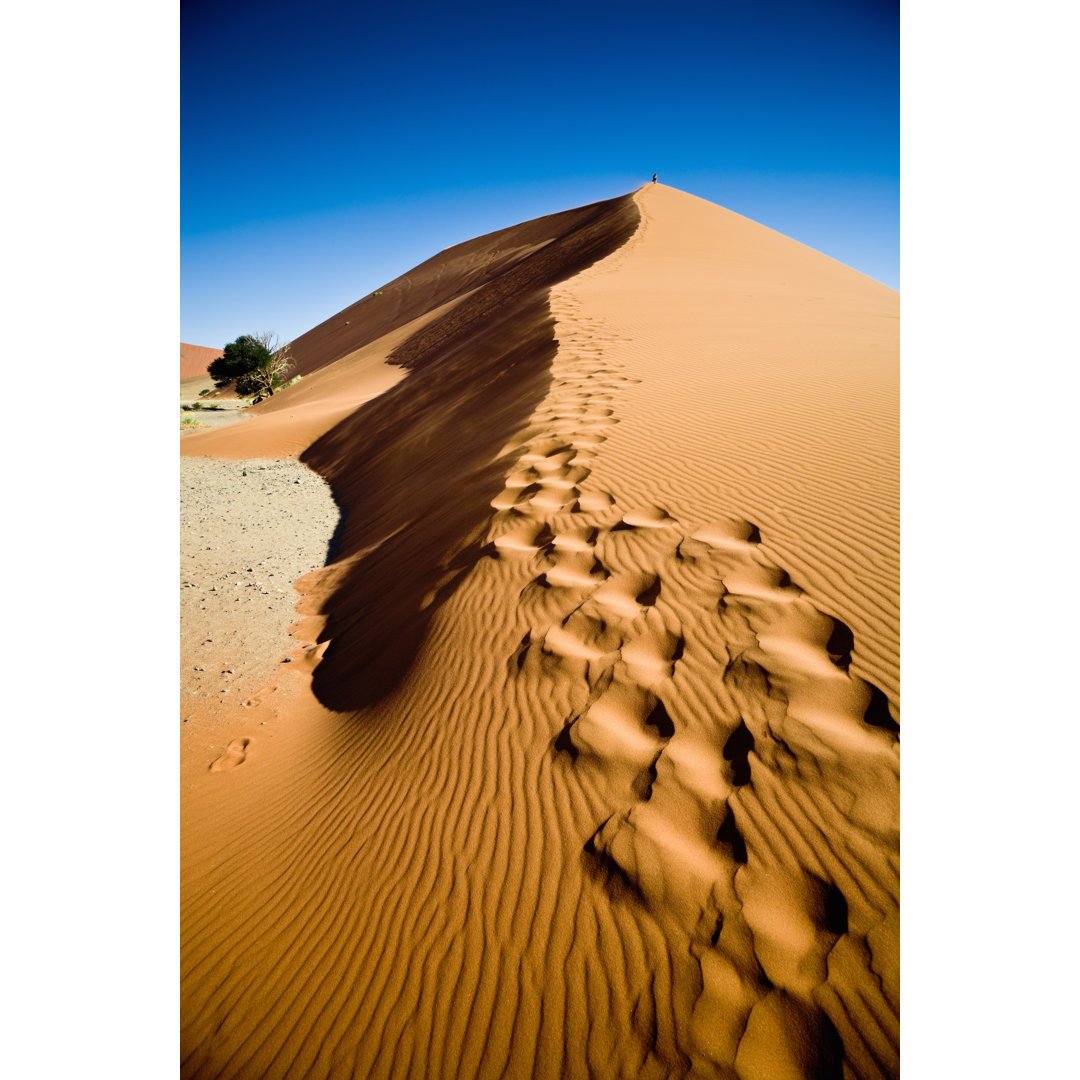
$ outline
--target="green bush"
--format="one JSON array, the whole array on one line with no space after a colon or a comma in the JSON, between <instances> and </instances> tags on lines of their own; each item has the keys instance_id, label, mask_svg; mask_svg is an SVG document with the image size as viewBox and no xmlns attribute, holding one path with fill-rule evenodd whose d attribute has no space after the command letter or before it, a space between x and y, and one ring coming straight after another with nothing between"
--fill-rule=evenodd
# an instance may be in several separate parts
<instances>
[{"instance_id":1,"label":"green bush","mask_svg":"<svg viewBox=\"0 0 1080 1080\"><path fill-rule=\"evenodd\" d=\"M274 333L262 333L255 335L243 335L224 347L223 355L210 363L208 371L218 389L233 386L240 397L259 397L272 396L275 391L281 388L292 365L288 344L282 344Z\"/></svg>"}]
</instances>

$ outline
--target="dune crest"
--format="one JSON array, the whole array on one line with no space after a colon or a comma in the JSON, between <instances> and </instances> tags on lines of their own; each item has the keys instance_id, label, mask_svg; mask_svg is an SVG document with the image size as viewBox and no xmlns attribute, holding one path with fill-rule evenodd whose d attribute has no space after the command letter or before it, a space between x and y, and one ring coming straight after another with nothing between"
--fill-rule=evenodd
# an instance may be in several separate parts
<instances>
[{"instance_id":1,"label":"dune crest","mask_svg":"<svg viewBox=\"0 0 1080 1080\"><path fill-rule=\"evenodd\" d=\"M345 515L335 564L304 579L298 612L319 641L286 688L261 695L276 716L275 739L237 727L221 759L186 785L182 852L183 1075L191 1077L382 1076L898 1076L899 941L896 293L770 230L661 184L629 196L528 223L446 251L382 291L296 341L309 373L244 424L184 439L183 452L232 457L293 453L329 480ZM365 382L387 360L399 366L394 383L360 408Z\"/></svg>"}]
</instances>

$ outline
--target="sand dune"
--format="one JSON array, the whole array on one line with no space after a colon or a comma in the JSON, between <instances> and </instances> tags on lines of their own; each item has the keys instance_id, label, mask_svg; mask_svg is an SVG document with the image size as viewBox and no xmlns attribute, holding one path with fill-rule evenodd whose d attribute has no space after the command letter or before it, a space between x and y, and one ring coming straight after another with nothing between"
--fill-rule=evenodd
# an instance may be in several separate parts
<instances>
[{"instance_id":1,"label":"sand dune","mask_svg":"<svg viewBox=\"0 0 1080 1080\"><path fill-rule=\"evenodd\" d=\"M206 376L208 366L215 359L222 355L222 349L180 343L180 373L179 378L183 380Z\"/></svg>"},{"instance_id":2,"label":"sand dune","mask_svg":"<svg viewBox=\"0 0 1080 1080\"><path fill-rule=\"evenodd\" d=\"M334 564L301 578L290 670L229 719L225 752L185 775L182 848L182 1074L189 1077L524 1076L878 1077L898 1075L899 842L897 294L844 266L730 212L659 184L632 195L531 222L449 249L293 343L305 379L253 410L253 421L183 438L182 453L232 458L297 456L329 481L345 514Z\"/></svg>"}]
</instances>

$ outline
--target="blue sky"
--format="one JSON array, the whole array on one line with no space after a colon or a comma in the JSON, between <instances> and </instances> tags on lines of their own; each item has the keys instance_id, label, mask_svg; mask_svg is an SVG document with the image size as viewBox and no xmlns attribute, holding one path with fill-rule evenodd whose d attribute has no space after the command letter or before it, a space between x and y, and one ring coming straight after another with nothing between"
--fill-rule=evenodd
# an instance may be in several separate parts
<instances>
[{"instance_id":1,"label":"blue sky","mask_svg":"<svg viewBox=\"0 0 1080 1080\"><path fill-rule=\"evenodd\" d=\"M897 3L862 0L727 3L672 0L613 3L468 3L411 6L233 0L181 0L181 339L215 347L258 328L296 336L446 246L531 218L630 191L652 176L761 222L898 289L899 285L899 13Z\"/></svg>"}]
</instances>

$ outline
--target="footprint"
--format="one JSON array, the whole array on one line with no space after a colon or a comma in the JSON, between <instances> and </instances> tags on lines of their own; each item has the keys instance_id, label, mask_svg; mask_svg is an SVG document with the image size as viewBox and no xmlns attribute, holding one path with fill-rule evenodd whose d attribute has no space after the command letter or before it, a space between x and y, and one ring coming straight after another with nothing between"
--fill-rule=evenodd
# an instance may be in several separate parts
<instances>
[{"instance_id":1,"label":"footprint","mask_svg":"<svg viewBox=\"0 0 1080 1080\"><path fill-rule=\"evenodd\" d=\"M677 729L666 716L667 723L663 727L669 734L657 762L651 796L652 804L673 822L677 822L682 832L714 847L716 832L733 790L727 765L712 738L683 728Z\"/></svg>"},{"instance_id":2,"label":"footprint","mask_svg":"<svg viewBox=\"0 0 1080 1080\"><path fill-rule=\"evenodd\" d=\"M613 531L628 528L660 528L678 525L663 507L651 504L646 504L626 512Z\"/></svg>"},{"instance_id":3,"label":"footprint","mask_svg":"<svg viewBox=\"0 0 1080 1080\"><path fill-rule=\"evenodd\" d=\"M555 549L559 551L586 552L593 550L598 536L598 528L589 526L580 526L566 529L554 535L552 542Z\"/></svg>"},{"instance_id":4,"label":"footprint","mask_svg":"<svg viewBox=\"0 0 1080 1080\"><path fill-rule=\"evenodd\" d=\"M654 706L655 698L634 684L614 682L570 728L570 738L579 753L588 755L600 762L625 765L637 771L655 767L655 762L663 746L663 741L644 719Z\"/></svg>"},{"instance_id":5,"label":"footprint","mask_svg":"<svg viewBox=\"0 0 1080 1080\"><path fill-rule=\"evenodd\" d=\"M825 647L830 660L844 671L850 667L854 646L854 638L853 633L847 625L838 619L832 618L832 629Z\"/></svg>"},{"instance_id":6,"label":"footprint","mask_svg":"<svg viewBox=\"0 0 1080 1080\"><path fill-rule=\"evenodd\" d=\"M510 509L528 501L542 490L538 483L531 483L523 487L506 487L499 495L492 499L490 505L495 509L500 511Z\"/></svg>"},{"instance_id":7,"label":"footprint","mask_svg":"<svg viewBox=\"0 0 1080 1080\"><path fill-rule=\"evenodd\" d=\"M245 761L247 749L251 741L248 737L241 737L230 742L226 748L224 753L209 766L209 771L216 772L236 767Z\"/></svg>"},{"instance_id":8,"label":"footprint","mask_svg":"<svg viewBox=\"0 0 1080 1080\"><path fill-rule=\"evenodd\" d=\"M555 436L543 437L529 444L528 450L520 456L519 461L525 465L529 465L546 460L561 454L568 454L567 461L573 456L574 448L564 439Z\"/></svg>"},{"instance_id":9,"label":"footprint","mask_svg":"<svg viewBox=\"0 0 1080 1080\"><path fill-rule=\"evenodd\" d=\"M589 433L579 432L575 430L570 434L574 445L580 450L596 450L607 440L607 436L597 433Z\"/></svg>"},{"instance_id":10,"label":"footprint","mask_svg":"<svg viewBox=\"0 0 1080 1080\"><path fill-rule=\"evenodd\" d=\"M530 466L525 466L514 470L510 473L505 482L506 488L524 488L538 481L540 475Z\"/></svg>"},{"instance_id":11,"label":"footprint","mask_svg":"<svg viewBox=\"0 0 1080 1080\"><path fill-rule=\"evenodd\" d=\"M620 636L602 620L585 615L579 611L574 611L560 624L549 627L543 639L543 648L547 652L570 659L580 659L595 661L609 656L613 658L618 652L621 642Z\"/></svg>"},{"instance_id":12,"label":"footprint","mask_svg":"<svg viewBox=\"0 0 1080 1080\"><path fill-rule=\"evenodd\" d=\"M575 509L585 512L603 512L615 503L614 497L605 491L592 491L590 492L582 492L578 497Z\"/></svg>"},{"instance_id":13,"label":"footprint","mask_svg":"<svg viewBox=\"0 0 1080 1080\"><path fill-rule=\"evenodd\" d=\"M546 523L533 519L525 519L519 524L513 526L494 540L494 546L502 554L514 552L529 554L534 554L548 545L553 537Z\"/></svg>"},{"instance_id":14,"label":"footprint","mask_svg":"<svg viewBox=\"0 0 1080 1080\"><path fill-rule=\"evenodd\" d=\"M589 476L590 470L585 464L579 463L572 466L562 466L540 475L537 488L530 495L530 505L547 506L556 511L566 508L574 502L580 493L577 485Z\"/></svg>"},{"instance_id":15,"label":"footprint","mask_svg":"<svg viewBox=\"0 0 1080 1080\"><path fill-rule=\"evenodd\" d=\"M868 683L871 690L871 697L863 718L866 724L889 731L899 738L900 726L892 717L889 708L888 698L879 688Z\"/></svg>"},{"instance_id":16,"label":"footprint","mask_svg":"<svg viewBox=\"0 0 1080 1080\"><path fill-rule=\"evenodd\" d=\"M571 736L571 730L575 722L574 720L569 720L563 726L559 733L552 742L552 749L554 754L567 753L571 761L576 761L579 755L579 751Z\"/></svg>"},{"instance_id":17,"label":"footprint","mask_svg":"<svg viewBox=\"0 0 1080 1080\"><path fill-rule=\"evenodd\" d=\"M591 597L592 601L626 618L636 618L655 603L660 591L660 580L655 574L648 572L619 573L607 579Z\"/></svg>"},{"instance_id":18,"label":"footprint","mask_svg":"<svg viewBox=\"0 0 1080 1080\"><path fill-rule=\"evenodd\" d=\"M732 862L726 854L686 831L650 802L639 802L626 813L614 815L602 824L585 844L585 852L597 860L597 869L615 873L648 907L666 917L672 917L695 932L701 927L706 938L717 924L720 913L733 905Z\"/></svg>"},{"instance_id":19,"label":"footprint","mask_svg":"<svg viewBox=\"0 0 1080 1080\"><path fill-rule=\"evenodd\" d=\"M531 466L541 477L547 474L552 474L560 471L571 462L576 455L576 449L570 447L562 451L537 459L531 459L531 455L521 460L530 460Z\"/></svg>"},{"instance_id":20,"label":"footprint","mask_svg":"<svg viewBox=\"0 0 1080 1080\"><path fill-rule=\"evenodd\" d=\"M662 700L657 700L655 705L645 718L645 724L655 729L659 737L666 740L672 738L675 732L674 725Z\"/></svg>"},{"instance_id":21,"label":"footprint","mask_svg":"<svg viewBox=\"0 0 1080 1080\"><path fill-rule=\"evenodd\" d=\"M691 534L691 538L705 543L713 547L730 547L741 548L748 544L759 544L761 540L760 532L757 526L741 518L726 518L701 527Z\"/></svg>"},{"instance_id":22,"label":"footprint","mask_svg":"<svg viewBox=\"0 0 1080 1080\"><path fill-rule=\"evenodd\" d=\"M735 889L742 903L742 913L754 937L754 951L765 974L772 984L796 995L809 999L814 989L827 978L827 956L837 937L828 927L840 914L835 900L836 888L809 871L775 867L750 867L744 865L735 876ZM846 922L846 902L843 914Z\"/></svg>"},{"instance_id":23,"label":"footprint","mask_svg":"<svg viewBox=\"0 0 1080 1080\"><path fill-rule=\"evenodd\" d=\"M682 655L685 644L681 635L672 632L666 628L663 620L656 608L646 608L644 612L644 626L635 638L622 646L621 657L633 679L644 686L649 687L672 676L675 664Z\"/></svg>"},{"instance_id":24,"label":"footprint","mask_svg":"<svg viewBox=\"0 0 1080 1080\"><path fill-rule=\"evenodd\" d=\"M768 656L768 666L776 673L816 680L823 686L832 682L844 683L847 664L839 664L828 651L828 645L836 633L834 620L822 614L805 596L772 612L765 623L756 627L759 646ZM843 645L843 633L837 635Z\"/></svg>"},{"instance_id":25,"label":"footprint","mask_svg":"<svg viewBox=\"0 0 1080 1080\"><path fill-rule=\"evenodd\" d=\"M511 672L520 672L524 667L528 658L532 645L532 631L527 631L507 663Z\"/></svg>"},{"instance_id":26,"label":"footprint","mask_svg":"<svg viewBox=\"0 0 1080 1080\"><path fill-rule=\"evenodd\" d=\"M765 671L786 699L782 729L787 742L794 740L820 754L837 755L867 754L894 757L898 726L889 713L887 700L881 691L836 663L826 652L833 621L819 612L803 598L777 612L756 633L758 646L746 651Z\"/></svg>"},{"instance_id":27,"label":"footprint","mask_svg":"<svg viewBox=\"0 0 1080 1080\"><path fill-rule=\"evenodd\" d=\"M731 597L770 600L784 602L794 601L803 596L803 591L793 584L787 572L772 564L755 562L746 564L724 575L723 583Z\"/></svg>"},{"instance_id":28,"label":"footprint","mask_svg":"<svg viewBox=\"0 0 1080 1080\"><path fill-rule=\"evenodd\" d=\"M544 485L529 501L530 506L542 512L555 513L572 508L577 502L580 493L576 486L572 486L565 488L554 486Z\"/></svg>"},{"instance_id":29,"label":"footprint","mask_svg":"<svg viewBox=\"0 0 1080 1080\"><path fill-rule=\"evenodd\" d=\"M745 840L739 830L732 810L729 805L724 819L718 830L716 838L717 842L725 846L737 864L744 865L748 862L748 854Z\"/></svg>"},{"instance_id":30,"label":"footprint","mask_svg":"<svg viewBox=\"0 0 1080 1080\"><path fill-rule=\"evenodd\" d=\"M590 475L590 469L581 464L564 466L541 475L540 482L543 487L569 489L580 483Z\"/></svg>"},{"instance_id":31,"label":"footprint","mask_svg":"<svg viewBox=\"0 0 1080 1080\"><path fill-rule=\"evenodd\" d=\"M740 1077L781 1076L819 1077L837 1080L847 1072L841 1063L844 1056L843 1044L833 1023L818 1005L811 1003L809 995L804 999L779 989L771 989L767 995L753 1006L738 1044L735 1071ZM892 1075L897 1071L889 1067L882 1071L877 1066L878 1075Z\"/></svg>"},{"instance_id":32,"label":"footprint","mask_svg":"<svg viewBox=\"0 0 1080 1080\"><path fill-rule=\"evenodd\" d=\"M749 783L751 778L749 755L754 749L754 737L742 719L740 723L724 744L723 757L732 764L732 782L734 786L742 786Z\"/></svg>"},{"instance_id":33,"label":"footprint","mask_svg":"<svg viewBox=\"0 0 1080 1080\"><path fill-rule=\"evenodd\" d=\"M589 430L596 428L603 428L613 426L619 423L618 417L599 415L594 412L579 418L578 422Z\"/></svg>"},{"instance_id":34,"label":"footprint","mask_svg":"<svg viewBox=\"0 0 1080 1080\"><path fill-rule=\"evenodd\" d=\"M544 559L544 575L548 584L572 588L590 588L601 584L608 577L607 572L590 548L583 551L558 551Z\"/></svg>"}]
</instances>

